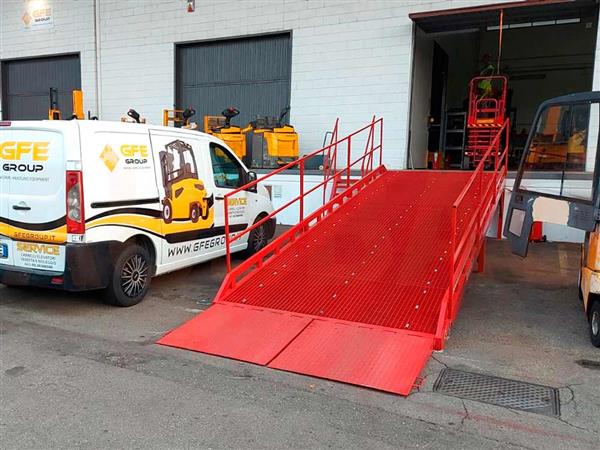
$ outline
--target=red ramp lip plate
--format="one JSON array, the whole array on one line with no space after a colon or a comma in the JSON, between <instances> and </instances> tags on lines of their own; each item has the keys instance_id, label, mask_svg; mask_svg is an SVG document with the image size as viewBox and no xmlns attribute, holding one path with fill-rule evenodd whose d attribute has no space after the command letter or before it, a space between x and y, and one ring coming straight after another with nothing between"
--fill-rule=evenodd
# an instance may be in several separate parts
<instances>
[{"instance_id":1,"label":"red ramp lip plate","mask_svg":"<svg viewBox=\"0 0 600 450\"><path fill-rule=\"evenodd\" d=\"M216 303L205 311L176 329L172 331L159 340L158 344L210 354L263 365L267 364L289 344L311 321L310 317L295 315L285 312L281 312L251 308L237 305L231 305Z\"/></svg>"},{"instance_id":2,"label":"red ramp lip plate","mask_svg":"<svg viewBox=\"0 0 600 450\"><path fill-rule=\"evenodd\" d=\"M433 337L412 334L402 330L395 331L314 319L312 323L277 356L268 367L357 385L408 396L417 378L433 350Z\"/></svg>"}]
</instances>

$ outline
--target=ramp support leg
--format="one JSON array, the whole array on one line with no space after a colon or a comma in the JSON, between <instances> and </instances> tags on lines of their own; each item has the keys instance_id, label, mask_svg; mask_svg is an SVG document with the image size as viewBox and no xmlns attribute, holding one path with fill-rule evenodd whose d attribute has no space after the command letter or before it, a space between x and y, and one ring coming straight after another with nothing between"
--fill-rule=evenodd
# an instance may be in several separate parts
<instances>
[{"instance_id":1,"label":"ramp support leg","mask_svg":"<svg viewBox=\"0 0 600 450\"><path fill-rule=\"evenodd\" d=\"M485 258L486 244L486 240L484 236L480 249L479 254L477 258L477 271L478 273L482 273L484 271L485 267Z\"/></svg>"},{"instance_id":2,"label":"ramp support leg","mask_svg":"<svg viewBox=\"0 0 600 450\"><path fill-rule=\"evenodd\" d=\"M498 206L498 212L497 233L497 239L502 239L503 227L504 205L505 200L505 196L504 189L501 194Z\"/></svg>"}]
</instances>

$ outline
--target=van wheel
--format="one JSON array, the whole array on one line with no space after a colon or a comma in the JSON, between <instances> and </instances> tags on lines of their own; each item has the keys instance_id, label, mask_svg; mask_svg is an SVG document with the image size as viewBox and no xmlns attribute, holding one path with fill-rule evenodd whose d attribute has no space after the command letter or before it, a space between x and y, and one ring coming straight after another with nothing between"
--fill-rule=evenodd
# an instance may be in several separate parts
<instances>
[{"instance_id":1,"label":"van wheel","mask_svg":"<svg viewBox=\"0 0 600 450\"><path fill-rule=\"evenodd\" d=\"M199 210L199 206L196 204L194 204L190 206L190 219L193 223L197 223L199 219L200 214Z\"/></svg>"},{"instance_id":2,"label":"van wheel","mask_svg":"<svg viewBox=\"0 0 600 450\"><path fill-rule=\"evenodd\" d=\"M268 236L266 224L265 222L258 227L252 230L249 234L248 242L248 246L245 252L246 256L250 256L256 253L261 250L267 245L268 241ZM255 223L262 219L262 217L258 217L254 223Z\"/></svg>"},{"instance_id":3,"label":"van wheel","mask_svg":"<svg viewBox=\"0 0 600 450\"><path fill-rule=\"evenodd\" d=\"M117 306L126 307L132 306L140 302L145 296L150 285L151 278L150 273L152 262L148 251L143 247L137 244L133 244L126 247L116 260L108 287L106 289L104 298L107 303Z\"/></svg>"},{"instance_id":4,"label":"van wheel","mask_svg":"<svg viewBox=\"0 0 600 450\"><path fill-rule=\"evenodd\" d=\"M170 201L166 199L163 203L162 216L164 222L168 224L172 222L173 218L172 206Z\"/></svg>"},{"instance_id":5,"label":"van wheel","mask_svg":"<svg viewBox=\"0 0 600 450\"><path fill-rule=\"evenodd\" d=\"M590 308L589 315L589 321L590 337L593 345L600 348L600 300L595 300L592 304Z\"/></svg>"}]
</instances>

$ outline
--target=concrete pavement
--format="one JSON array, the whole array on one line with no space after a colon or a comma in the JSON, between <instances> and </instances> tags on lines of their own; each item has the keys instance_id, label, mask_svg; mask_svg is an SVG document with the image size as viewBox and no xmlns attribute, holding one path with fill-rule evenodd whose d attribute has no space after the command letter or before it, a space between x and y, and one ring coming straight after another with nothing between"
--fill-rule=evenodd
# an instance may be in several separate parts
<instances>
[{"instance_id":1,"label":"concrete pavement","mask_svg":"<svg viewBox=\"0 0 600 450\"><path fill-rule=\"evenodd\" d=\"M104 305L97 293L73 294L33 289L0 288L0 441L2 448L184 448L193 447L236 448L290 447L383 448L597 448L600 437L600 371L577 364L581 360L600 361L600 352L589 343L585 321L576 293L578 246L563 244L540 244L533 246L530 257L524 261L509 254L506 243L489 241L486 273L472 275L458 318L444 352L435 354L424 372L424 386L407 398L152 344L161 335L209 306L225 270L222 259L155 279L148 298L134 308L120 309ZM562 415L558 419L445 396L432 392L433 383L444 366L498 375L560 388Z\"/></svg>"}]
</instances>

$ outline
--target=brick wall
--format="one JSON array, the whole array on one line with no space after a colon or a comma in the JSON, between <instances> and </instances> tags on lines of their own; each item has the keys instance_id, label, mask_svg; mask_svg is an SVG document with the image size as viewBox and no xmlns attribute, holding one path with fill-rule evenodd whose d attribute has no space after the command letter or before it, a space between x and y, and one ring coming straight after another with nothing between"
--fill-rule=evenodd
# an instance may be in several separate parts
<instances>
[{"instance_id":1,"label":"brick wall","mask_svg":"<svg viewBox=\"0 0 600 450\"><path fill-rule=\"evenodd\" d=\"M377 0L226 0L196 1L196 12L186 13L186 0L98 0L100 9L101 63L101 115L103 119L116 120L132 106L154 123L160 123L162 108L173 106L175 77L174 58L176 43L292 30L292 60L291 121L300 133L302 150L306 152L321 146L325 131L331 128L336 117L340 116L343 134L367 122L375 114L385 117L385 141L384 162L393 168L404 168L406 164L412 53L412 24L407 15L411 12L475 5L473 1ZM90 0L47 0L54 8L54 28L47 30L25 30L21 22L23 2L19 0L1 0L0 5L0 59L77 52L81 55L81 70L86 110L98 111L95 102L94 2ZM596 67L596 88L600 82L600 67ZM477 4L498 2L496 0L479 0Z\"/></svg>"},{"instance_id":2,"label":"brick wall","mask_svg":"<svg viewBox=\"0 0 600 450\"><path fill-rule=\"evenodd\" d=\"M81 62L81 80L84 93L84 104L85 110L96 111L95 52L94 27L94 10L92 1L52 1L54 21L53 28L35 29L26 29L21 19L24 12L22 0L0 0L0 60L71 53L79 53Z\"/></svg>"}]
</instances>

